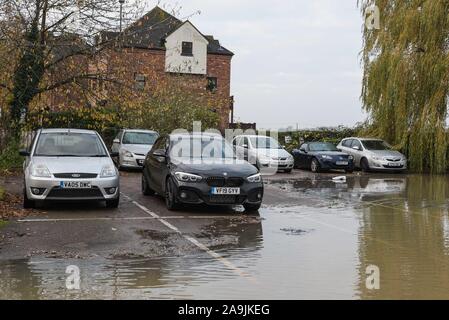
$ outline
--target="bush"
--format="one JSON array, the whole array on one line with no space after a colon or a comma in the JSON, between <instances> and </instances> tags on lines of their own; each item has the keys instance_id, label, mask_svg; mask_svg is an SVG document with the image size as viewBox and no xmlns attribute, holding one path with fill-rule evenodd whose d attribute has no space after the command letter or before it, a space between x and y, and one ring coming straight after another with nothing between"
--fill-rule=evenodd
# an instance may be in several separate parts
<instances>
[{"instance_id":1,"label":"bush","mask_svg":"<svg viewBox=\"0 0 449 320\"><path fill-rule=\"evenodd\" d=\"M18 142L11 142L1 151L0 158L0 172L8 171L8 170L20 168L21 167L23 162L23 158L19 155L19 151L20 145Z\"/></svg>"}]
</instances>

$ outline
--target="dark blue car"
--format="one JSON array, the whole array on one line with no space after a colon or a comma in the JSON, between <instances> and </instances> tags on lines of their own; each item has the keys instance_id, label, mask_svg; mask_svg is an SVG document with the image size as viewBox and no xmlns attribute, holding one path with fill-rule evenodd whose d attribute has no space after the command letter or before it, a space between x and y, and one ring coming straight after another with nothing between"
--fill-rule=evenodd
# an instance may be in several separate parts
<instances>
[{"instance_id":1,"label":"dark blue car","mask_svg":"<svg viewBox=\"0 0 449 320\"><path fill-rule=\"evenodd\" d=\"M313 172L317 172L329 170L344 170L349 173L354 172L354 158L351 156L337 149L336 146L330 143L322 142L312 142L308 143L304 143L299 149L292 150L292 154L294 157L294 164L295 168L304 169L309 169Z\"/></svg>"}]
</instances>

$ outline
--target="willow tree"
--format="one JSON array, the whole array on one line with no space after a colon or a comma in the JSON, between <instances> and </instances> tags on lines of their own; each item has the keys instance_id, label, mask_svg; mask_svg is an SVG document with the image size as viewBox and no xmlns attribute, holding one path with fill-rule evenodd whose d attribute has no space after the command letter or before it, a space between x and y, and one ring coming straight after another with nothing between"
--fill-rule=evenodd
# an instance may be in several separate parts
<instances>
[{"instance_id":1,"label":"willow tree","mask_svg":"<svg viewBox=\"0 0 449 320\"><path fill-rule=\"evenodd\" d=\"M449 0L359 0L359 5L363 13L375 5L380 11L380 28L364 28L364 46L362 54L364 69L362 96L364 108L368 113L371 133L385 139L409 156L411 169L418 172L442 173L447 169L448 139L446 123L449 91Z\"/></svg>"}]
</instances>

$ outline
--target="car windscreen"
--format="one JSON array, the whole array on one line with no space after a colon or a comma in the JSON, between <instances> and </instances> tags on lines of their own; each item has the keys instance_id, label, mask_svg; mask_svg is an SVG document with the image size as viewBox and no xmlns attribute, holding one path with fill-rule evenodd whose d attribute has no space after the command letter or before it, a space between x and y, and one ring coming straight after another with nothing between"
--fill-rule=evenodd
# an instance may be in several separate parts
<instances>
[{"instance_id":1,"label":"car windscreen","mask_svg":"<svg viewBox=\"0 0 449 320\"><path fill-rule=\"evenodd\" d=\"M96 134L82 133L42 133L39 137L34 156L61 157L107 157L108 155L100 139Z\"/></svg>"},{"instance_id":2,"label":"car windscreen","mask_svg":"<svg viewBox=\"0 0 449 320\"><path fill-rule=\"evenodd\" d=\"M391 150L391 148L386 142L379 140L366 140L362 141L364 147L368 150Z\"/></svg>"},{"instance_id":3,"label":"car windscreen","mask_svg":"<svg viewBox=\"0 0 449 320\"><path fill-rule=\"evenodd\" d=\"M193 138L188 136L186 137L177 137L172 140L172 146L170 152L171 157L178 158L203 159L232 159L235 157L233 148L226 140L220 137L211 137Z\"/></svg>"},{"instance_id":4,"label":"car windscreen","mask_svg":"<svg viewBox=\"0 0 449 320\"><path fill-rule=\"evenodd\" d=\"M126 132L123 137L122 142L122 144L129 145L131 144L136 145L153 145L157 139L159 134L147 132Z\"/></svg>"},{"instance_id":5,"label":"car windscreen","mask_svg":"<svg viewBox=\"0 0 449 320\"><path fill-rule=\"evenodd\" d=\"M253 147L259 149L282 149L282 146L274 139L270 137L251 137L250 140Z\"/></svg>"},{"instance_id":6,"label":"car windscreen","mask_svg":"<svg viewBox=\"0 0 449 320\"><path fill-rule=\"evenodd\" d=\"M325 151L339 151L336 147L336 146L331 143L312 143L310 144L309 145L309 150L314 152Z\"/></svg>"}]
</instances>

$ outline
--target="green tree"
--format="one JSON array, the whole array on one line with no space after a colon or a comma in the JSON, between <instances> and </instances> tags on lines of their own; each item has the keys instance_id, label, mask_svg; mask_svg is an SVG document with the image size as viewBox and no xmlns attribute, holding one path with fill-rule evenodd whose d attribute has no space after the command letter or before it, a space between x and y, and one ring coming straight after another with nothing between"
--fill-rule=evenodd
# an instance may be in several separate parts
<instances>
[{"instance_id":1,"label":"green tree","mask_svg":"<svg viewBox=\"0 0 449 320\"><path fill-rule=\"evenodd\" d=\"M364 108L369 114L370 133L382 137L407 154L410 160L410 166L413 171L439 173L445 172L447 167L448 136L446 126L449 89L449 0L358 0L363 13L375 4L380 11L380 29L365 28L363 33L364 41L362 56L364 71L362 97Z\"/></svg>"}]
</instances>

